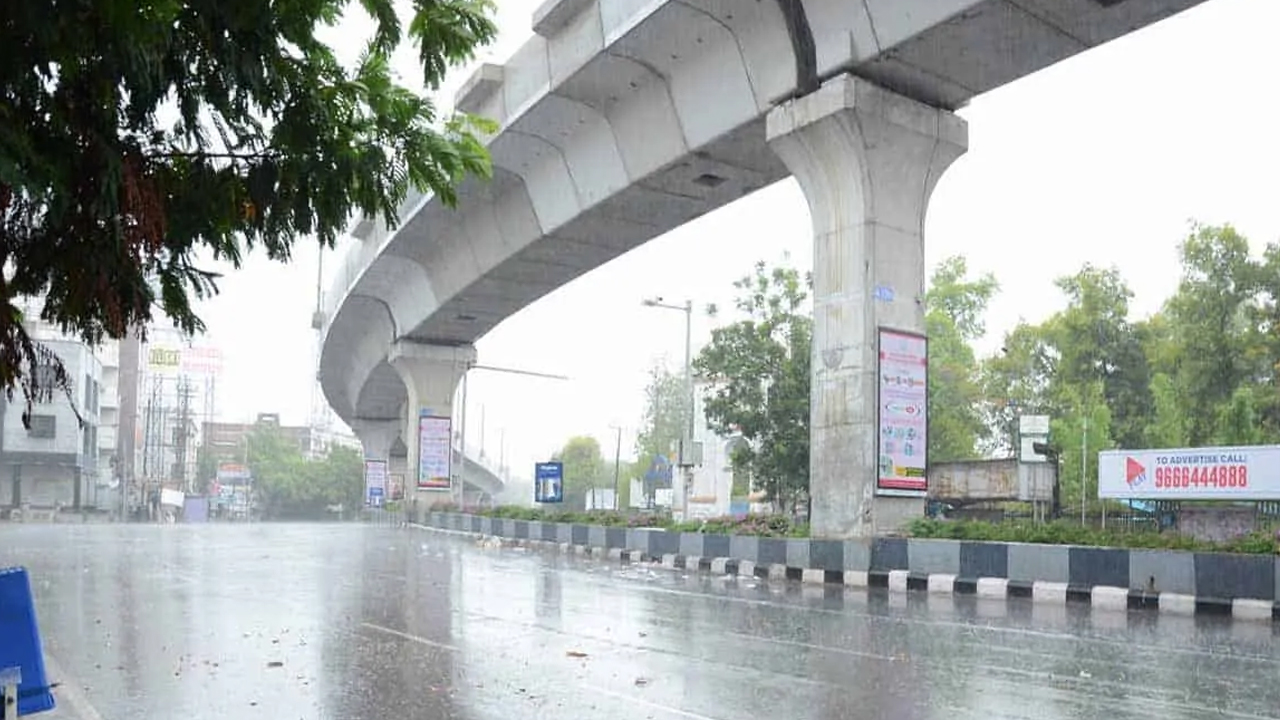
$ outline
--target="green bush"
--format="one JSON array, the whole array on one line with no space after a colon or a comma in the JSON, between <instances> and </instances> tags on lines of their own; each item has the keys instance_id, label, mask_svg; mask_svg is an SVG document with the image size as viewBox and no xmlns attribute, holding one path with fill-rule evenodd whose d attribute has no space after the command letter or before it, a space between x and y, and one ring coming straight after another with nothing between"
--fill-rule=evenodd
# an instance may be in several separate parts
<instances>
[{"instance_id":1,"label":"green bush","mask_svg":"<svg viewBox=\"0 0 1280 720\"><path fill-rule=\"evenodd\" d=\"M1066 521L1039 524L1015 522L995 523L976 521L944 521L929 519L919 519L910 524L909 532L912 537L982 541L993 541L1082 546L1178 550L1256 554L1271 554L1280 553L1276 537L1270 533L1257 532L1222 543L1213 543L1174 533L1128 532L1121 530L1101 530L1085 527Z\"/></svg>"},{"instance_id":2,"label":"green bush","mask_svg":"<svg viewBox=\"0 0 1280 720\"><path fill-rule=\"evenodd\" d=\"M630 514L607 510L587 511L569 511L547 508L533 508L518 506L503 506L495 508L459 508L452 503L443 502L431 505L431 512L463 512L486 517L517 520L597 525L606 527L655 528L681 532L750 535L768 537L808 537L809 525L795 522L786 516L754 515L739 519L728 517L676 523L669 516L650 514Z\"/></svg>"}]
</instances>

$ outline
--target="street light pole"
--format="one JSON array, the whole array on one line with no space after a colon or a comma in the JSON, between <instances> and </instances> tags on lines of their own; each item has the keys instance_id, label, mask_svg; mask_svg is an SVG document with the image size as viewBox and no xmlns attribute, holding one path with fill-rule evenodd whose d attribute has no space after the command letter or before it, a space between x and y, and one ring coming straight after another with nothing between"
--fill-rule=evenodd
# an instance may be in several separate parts
<instances>
[{"instance_id":1,"label":"street light pole","mask_svg":"<svg viewBox=\"0 0 1280 720\"><path fill-rule=\"evenodd\" d=\"M1084 416L1082 422L1081 474L1082 493L1081 502L1081 522L1083 527L1086 523L1087 501L1087 491L1088 487L1087 476L1087 448L1088 440L1087 436L1088 428L1088 417Z\"/></svg>"},{"instance_id":2,"label":"street light pole","mask_svg":"<svg viewBox=\"0 0 1280 720\"><path fill-rule=\"evenodd\" d=\"M613 508L615 512L620 511L619 488L620 462L620 453L622 430L621 426L615 427L617 434L617 438L615 450L614 485L613 490L614 494L613 499Z\"/></svg>"},{"instance_id":3,"label":"street light pole","mask_svg":"<svg viewBox=\"0 0 1280 720\"><path fill-rule=\"evenodd\" d=\"M467 396L468 385L467 380L470 371L477 370L511 374L565 381L570 380L567 376L513 368L476 364L472 363L466 367L460 380L459 437L460 466L456 488L450 487L450 496L460 508L465 502L466 468ZM484 410L482 405L481 436L481 452L483 455ZM452 459L453 441L451 427L450 447L449 452ZM503 434L503 450L505 453L505 428ZM507 478L500 478L505 483Z\"/></svg>"},{"instance_id":4,"label":"street light pole","mask_svg":"<svg viewBox=\"0 0 1280 720\"><path fill-rule=\"evenodd\" d=\"M689 499L692 493L693 477L693 463L691 454L695 430L695 396L692 366L692 299L686 301L685 308L686 319L685 364L687 399L688 403L686 437L682 447L683 474L684 478L681 506L682 513L687 516L688 512Z\"/></svg>"},{"instance_id":5,"label":"street light pole","mask_svg":"<svg viewBox=\"0 0 1280 720\"><path fill-rule=\"evenodd\" d=\"M680 443L680 462L684 484L679 501L679 507L682 512L688 512L688 498L692 488L693 466L690 452L695 431L695 396L692 366L692 324L693 302L691 298L682 305L665 304L662 297L644 300L642 305L680 311L686 314L685 353L684 369L687 398L687 422L683 432L685 436Z\"/></svg>"}]
</instances>

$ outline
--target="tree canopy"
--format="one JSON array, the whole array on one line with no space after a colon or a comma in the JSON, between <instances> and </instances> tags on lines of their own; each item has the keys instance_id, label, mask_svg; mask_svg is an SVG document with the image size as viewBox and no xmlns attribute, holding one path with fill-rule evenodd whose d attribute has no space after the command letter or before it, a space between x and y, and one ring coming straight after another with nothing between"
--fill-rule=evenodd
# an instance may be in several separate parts
<instances>
[{"instance_id":1,"label":"tree canopy","mask_svg":"<svg viewBox=\"0 0 1280 720\"><path fill-rule=\"evenodd\" d=\"M460 179L489 173L488 157L478 135L492 126L466 116L441 117L430 97L400 84L390 68L391 53L405 41L415 44L428 89L437 89L446 72L495 36L491 0L416 0L406 28L390 0L316 0L311 2L159 0L140 4L131 0L86 0L74 3L8 2L0 29L0 386L9 398L19 386L29 402L69 383L59 361L27 336L17 298L43 297L42 318L91 343L144 331L157 306L188 334L203 329L192 302L217 292L216 275L198 266L204 256L239 267L248 251L261 248L272 259L287 261L297 238L310 235L329 247L357 213L394 224L409 191L432 192L449 204ZM368 12L377 26L354 67L344 67L316 31L339 23L348 9ZM53 374L34 372L42 364L53 367Z\"/></svg>"},{"instance_id":2,"label":"tree canopy","mask_svg":"<svg viewBox=\"0 0 1280 720\"><path fill-rule=\"evenodd\" d=\"M341 504L348 512L362 507L364 502L364 465L361 453L355 449L337 446L331 448L324 458L315 460L306 459L296 441L284 434L277 425L263 423L254 427L247 438L247 462L254 479L254 494L265 516L274 519L315 519L327 517L327 507Z\"/></svg>"},{"instance_id":3,"label":"tree canopy","mask_svg":"<svg viewBox=\"0 0 1280 720\"><path fill-rule=\"evenodd\" d=\"M1133 293L1118 270L1087 265L1054 283L1064 300L1064 308L1038 323L1023 321L1005 333L999 351L980 358L972 346L985 332L983 317L999 286L989 274L971 278L963 258L946 259L934 270L926 296L926 324L930 341L929 386L930 464L981 457L1009 457L1015 450L1019 415L1044 414L1051 416L1051 439L1061 452L1062 501L1076 504L1096 486L1097 452L1104 449L1280 443L1280 242L1269 245L1261 256L1251 255L1248 241L1231 226L1194 226L1179 248L1183 276L1177 290L1151 318L1133 319L1130 304ZM797 271L758 264L754 275L737 283L741 319L716 330L694 364L700 376L712 382L704 391L710 424L724 434L740 432L750 445L735 458L735 466L750 472L755 487L784 502L807 491L808 465L810 318L801 308L807 284Z\"/></svg>"},{"instance_id":4,"label":"tree canopy","mask_svg":"<svg viewBox=\"0 0 1280 720\"><path fill-rule=\"evenodd\" d=\"M588 490L596 488L613 487L612 474L606 473L606 462L603 457L599 442L592 436L576 436L568 439L562 449L555 453L552 459L563 463L563 485L564 501L567 506L583 507Z\"/></svg>"},{"instance_id":5,"label":"tree canopy","mask_svg":"<svg viewBox=\"0 0 1280 720\"><path fill-rule=\"evenodd\" d=\"M809 460L809 402L812 319L805 305L812 278L788 267L769 268L760 262L752 274L734 283L739 292L735 308L744 318L713 330L710 343L701 350L694 362L695 372L707 383L704 393L705 415L710 426L724 435L739 433L745 441L732 457L734 472L748 475L754 487L765 492L770 500L791 507L807 496Z\"/></svg>"}]
</instances>

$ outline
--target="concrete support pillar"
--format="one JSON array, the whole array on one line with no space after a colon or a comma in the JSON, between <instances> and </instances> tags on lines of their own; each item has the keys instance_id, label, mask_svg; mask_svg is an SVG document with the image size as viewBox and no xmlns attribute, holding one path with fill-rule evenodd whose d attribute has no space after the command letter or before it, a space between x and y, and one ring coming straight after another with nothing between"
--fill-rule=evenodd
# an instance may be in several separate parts
<instances>
[{"instance_id":1,"label":"concrete support pillar","mask_svg":"<svg viewBox=\"0 0 1280 720\"><path fill-rule=\"evenodd\" d=\"M402 434L407 450L407 471L405 477L405 498L416 501L421 493L423 503L448 500L450 496L447 490L433 493L434 497L418 492L419 458L419 418L421 414L452 418L453 400L458 383L465 373L475 362L476 354L473 346L444 346L398 341L393 347L388 359L405 384L408 398ZM452 468L452 474L458 476L461 468Z\"/></svg>"},{"instance_id":2,"label":"concrete support pillar","mask_svg":"<svg viewBox=\"0 0 1280 720\"><path fill-rule=\"evenodd\" d=\"M924 499L877 496L879 410L878 406L878 327L923 333L925 275L923 230L929 197L942 172L967 149L967 124L955 114L918 103L861 79L846 75L827 81L818 91L777 107L767 118L768 142L799 181L810 207L814 232L814 318L812 360L810 477L811 525L814 536L829 538L864 537L895 530L923 512Z\"/></svg>"},{"instance_id":3,"label":"concrete support pillar","mask_svg":"<svg viewBox=\"0 0 1280 720\"><path fill-rule=\"evenodd\" d=\"M351 427L362 445L364 457L367 459L389 461L392 446L402 431L403 419L399 418L392 419L356 419Z\"/></svg>"}]
</instances>

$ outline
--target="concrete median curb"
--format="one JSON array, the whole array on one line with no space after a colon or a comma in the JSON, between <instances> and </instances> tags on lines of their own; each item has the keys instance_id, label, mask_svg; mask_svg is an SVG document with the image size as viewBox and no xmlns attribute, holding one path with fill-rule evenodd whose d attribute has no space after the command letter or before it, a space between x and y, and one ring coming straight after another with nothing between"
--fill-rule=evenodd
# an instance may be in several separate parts
<instances>
[{"instance_id":1,"label":"concrete median curb","mask_svg":"<svg viewBox=\"0 0 1280 720\"><path fill-rule=\"evenodd\" d=\"M589 556L628 563L649 562L667 569L811 584L996 599L1029 598L1038 603L1082 604L1104 611L1146 610L1178 615L1223 615L1253 621L1280 620L1280 560L1274 556L901 538L844 541L682 533L650 528L623 528L502 519L453 513L429 513L416 528L481 538L496 538L509 545Z\"/></svg>"}]
</instances>

